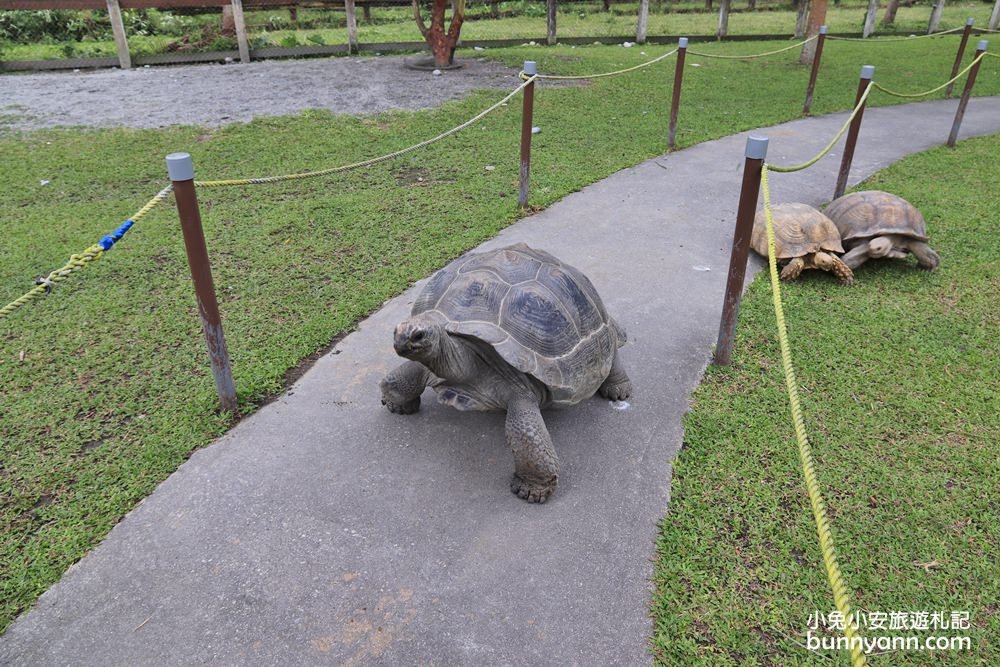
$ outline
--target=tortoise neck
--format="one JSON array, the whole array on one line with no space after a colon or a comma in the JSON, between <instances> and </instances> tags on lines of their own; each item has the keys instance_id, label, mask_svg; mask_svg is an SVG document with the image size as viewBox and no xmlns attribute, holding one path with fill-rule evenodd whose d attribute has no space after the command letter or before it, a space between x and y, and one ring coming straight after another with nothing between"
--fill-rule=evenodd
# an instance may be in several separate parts
<instances>
[{"instance_id":1,"label":"tortoise neck","mask_svg":"<svg viewBox=\"0 0 1000 667\"><path fill-rule=\"evenodd\" d=\"M481 373L483 362L474 345L466 338L451 335L442 329L439 334L438 343L424 363L435 375L450 382L460 382Z\"/></svg>"}]
</instances>

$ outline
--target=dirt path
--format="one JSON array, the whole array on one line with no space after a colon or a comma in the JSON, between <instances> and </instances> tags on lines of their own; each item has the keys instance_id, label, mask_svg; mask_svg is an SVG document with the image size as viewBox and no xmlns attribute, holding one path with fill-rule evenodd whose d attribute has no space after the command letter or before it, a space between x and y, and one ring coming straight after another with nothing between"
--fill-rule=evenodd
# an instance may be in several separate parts
<instances>
[{"instance_id":1,"label":"dirt path","mask_svg":"<svg viewBox=\"0 0 1000 667\"><path fill-rule=\"evenodd\" d=\"M27 130L60 126L131 127L153 128L192 124L211 126L250 121L253 117L294 114L310 108L322 108L338 113L373 113L394 109L427 109L464 96L476 88L514 88L518 82L516 71L486 60L467 60L464 69L445 71L438 75L404 68L402 56L373 58L339 58L269 61L250 64L206 65L15 75L3 75L4 100L0 101L0 125L10 129Z\"/></svg>"}]
</instances>

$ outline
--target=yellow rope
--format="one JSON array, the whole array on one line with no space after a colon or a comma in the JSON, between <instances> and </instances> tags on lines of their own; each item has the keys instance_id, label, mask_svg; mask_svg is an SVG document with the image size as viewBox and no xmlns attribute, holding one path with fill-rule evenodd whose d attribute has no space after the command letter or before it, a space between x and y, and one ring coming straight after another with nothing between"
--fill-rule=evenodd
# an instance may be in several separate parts
<instances>
[{"instance_id":1,"label":"yellow rope","mask_svg":"<svg viewBox=\"0 0 1000 667\"><path fill-rule=\"evenodd\" d=\"M977 57L965 68L954 77L939 86L924 92L913 94L906 94L897 92L886 88L875 82L871 83L874 87L882 92L892 96L903 98L917 98L926 96L942 90L963 76L974 66L981 61L987 52L984 52Z\"/></svg>"},{"instance_id":2,"label":"yellow rope","mask_svg":"<svg viewBox=\"0 0 1000 667\"><path fill-rule=\"evenodd\" d=\"M774 308L786 387L790 401L791 413L803 471L819 538L824 563L836 607L846 621L843 631L849 642L852 667L864 667L867 663L861 647L861 639L852 623L849 594L839 567L832 533L816 474L814 463L804 424L798 392L798 385L793 367L781 297L768 183L768 164L763 164L761 177L768 242L768 259Z\"/></svg>"},{"instance_id":3,"label":"yellow rope","mask_svg":"<svg viewBox=\"0 0 1000 667\"><path fill-rule=\"evenodd\" d=\"M858 103L842 127L826 147L821 150L818 154L808 161L794 166L784 166L768 165L768 168L776 172L793 172L805 169L813 165L829 152L848 128L865 103L873 87L872 81L865 89Z\"/></svg>"},{"instance_id":4,"label":"yellow rope","mask_svg":"<svg viewBox=\"0 0 1000 667\"><path fill-rule=\"evenodd\" d=\"M996 58L1000 58L1000 54L993 53L991 52L985 51L982 53L987 56Z\"/></svg>"},{"instance_id":5,"label":"yellow rope","mask_svg":"<svg viewBox=\"0 0 1000 667\"><path fill-rule=\"evenodd\" d=\"M912 41L918 39L940 36L964 30L964 26L923 35L916 35L899 38L883 38L879 37L857 38L829 36L826 39L845 41L853 41L871 43L882 43Z\"/></svg>"},{"instance_id":6,"label":"yellow rope","mask_svg":"<svg viewBox=\"0 0 1000 667\"><path fill-rule=\"evenodd\" d=\"M572 80L575 79L591 79L619 75L643 68L665 59L678 52L678 48L660 56L635 66L620 70L596 74L584 75L535 75L540 79ZM522 74L522 78L527 75Z\"/></svg>"},{"instance_id":7,"label":"yellow rope","mask_svg":"<svg viewBox=\"0 0 1000 667\"><path fill-rule=\"evenodd\" d=\"M40 298L49 292L58 284L66 280L71 274L100 259L106 251L101 245L95 244L80 253L71 255L67 263L62 267L39 279L39 285L0 309L0 320L6 317L22 306L33 300ZM162 190L130 218L134 222L138 221L154 208L172 191L172 184Z\"/></svg>"},{"instance_id":8,"label":"yellow rope","mask_svg":"<svg viewBox=\"0 0 1000 667\"><path fill-rule=\"evenodd\" d=\"M374 165L397 157L440 141L466 128L506 103L537 77L532 76L527 78L523 83L499 101L467 121L435 137L394 152L359 162L316 171L274 176L253 178L210 181L195 181L195 185L199 187L220 187L272 183L304 179L328 175Z\"/></svg>"},{"instance_id":9,"label":"yellow rope","mask_svg":"<svg viewBox=\"0 0 1000 667\"><path fill-rule=\"evenodd\" d=\"M815 35L802 41L777 50L757 54L741 55L724 55L704 53L688 50L689 55L709 58L728 59L751 59L769 56L777 54L800 47L818 38L819 37Z\"/></svg>"}]
</instances>

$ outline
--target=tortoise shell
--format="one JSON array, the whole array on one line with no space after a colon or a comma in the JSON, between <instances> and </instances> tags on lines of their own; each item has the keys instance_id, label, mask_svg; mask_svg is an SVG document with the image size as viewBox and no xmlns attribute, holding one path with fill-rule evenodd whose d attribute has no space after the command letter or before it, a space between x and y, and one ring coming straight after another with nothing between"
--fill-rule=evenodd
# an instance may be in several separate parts
<instances>
[{"instance_id":1,"label":"tortoise shell","mask_svg":"<svg viewBox=\"0 0 1000 667\"><path fill-rule=\"evenodd\" d=\"M895 234L927 242L926 223L921 213L912 205L902 198L887 192L879 191L862 191L845 195L831 202L825 210L826 215L835 223L844 241L873 237L885 234Z\"/></svg>"},{"instance_id":2,"label":"tortoise shell","mask_svg":"<svg viewBox=\"0 0 1000 667\"><path fill-rule=\"evenodd\" d=\"M532 376L548 387L554 404L570 405L593 395L610 371L616 349L626 342L625 333L610 316L592 283L578 270L547 253L520 244L460 258L434 275L413 303L412 314L428 313L444 325L449 333L477 339L493 347L504 361L521 371Z\"/></svg>"},{"instance_id":3,"label":"tortoise shell","mask_svg":"<svg viewBox=\"0 0 1000 667\"><path fill-rule=\"evenodd\" d=\"M771 208L775 239L776 259L791 259L822 251L844 252L839 231L828 217L811 206L799 203L785 203ZM754 250L763 256L768 256L768 242L766 228L765 211L761 210L756 215L751 237L751 244Z\"/></svg>"}]
</instances>

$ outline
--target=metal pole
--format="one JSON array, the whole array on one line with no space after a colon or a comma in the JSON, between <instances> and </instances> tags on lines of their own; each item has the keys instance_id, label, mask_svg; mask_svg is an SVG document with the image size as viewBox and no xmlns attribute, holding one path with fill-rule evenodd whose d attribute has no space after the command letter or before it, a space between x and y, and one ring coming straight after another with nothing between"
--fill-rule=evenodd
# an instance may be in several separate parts
<instances>
[{"instance_id":1,"label":"metal pole","mask_svg":"<svg viewBox=\"0 0 1000 667\"><path fill-rule=\"evenodd\" d=\"M672 96L668 135L668 150L673 150L676 145L676 135L679 107L682 85L683 75L683 71L688 41L688 37L681 37L678 44L678 48L676 56L675 73Z\"/></svg>"},{"instance_id":2,"label":"metal pole","mask_svg":"<svg viewBox=\"0 0 1000 667\"><path fill-rule=\"evenodd\" d=\"M974 22L974 18L968 18L960 43L949 79L953 79L956 76L960 68L962 60L972 28ZM951 96L954 86L954 82L949 83L945 91L945 97L948 98Z\"/></svg>"},{"instance_id":3,"label":"metal pole","mask_svg":"<svg viewBox=\"0 0 1000 667\"><path fill-rule=\"evenodd\" d=\"M816 50L814 56L809 82L807 88L805 102L803 110L803 115L809 115L811 111L811 106L823 48L828 29L826 25L820 26L816 44Z\"/></svg>"},{"instance_id":4,"label":"metal pole","mask_svg":"<svg viewBox=\"0 0 1000 667\"><path fill-rule=\"evenodd\" d=\"M864 111L864 106L862 104L849 128L837 182L833 198L835 199L843 195L845 191L853 158ZM855 106L859 104L862 96L870 83L875 70L874 66L867 65L862 67L860 80L856 97Z\"/></svg>"},{"instance_id":5,"label":"metal pole","mask_svg":"<svg viewBox=\"0 0 1000 667\"><path fill-rule=\"evenodd\" d=\"M956 113L953 124L947 143L948 147L954 148L957 140L960 128L965 111L980 65L982 61L978 61L969 71ZM986 51L988 44L988 40L981 40L978 43L974 58L978 58Z\"/></svg>"},{"instance_id":6,"label":"metal pole","mask_svg":"<svg viewBox=\"0 0 1000 667\"><path fill-rule=\"evenodd\" d=\"M522 208L527 207L529 186L532 129L534 82L532 81L523 89L522 125L521 138L520 169L520 181L519 204ZM523 70L526 75L533 76L537 73L536 61L525 61Z\"/></svg>"},{"instance_id":7,"label":"metal pole","mask_svg":"<svg viewBox=\"0 0 1000 667\"><path fill-rule=\"evenodd\" d=\"M740 301L742 293L750 241L759 194L762 169L768 146L768 138L751 136L747 138L743 177L722 313L713 363L717 365L728 365L730 361Z\"/></svg>"},{"instance_id":8,"label":"metal pole","mask_svg":"<svg viewBox=\"0 0 1000 667\"><path fill-rule=\"evenodd\" d=\"M237 402L230 362L223 332L195 189L193 161L188 153L174 153L166 157L168 173L172 182L193 282L216 385L222 411L236 412Z\"/></svg>"}]
</instances>

